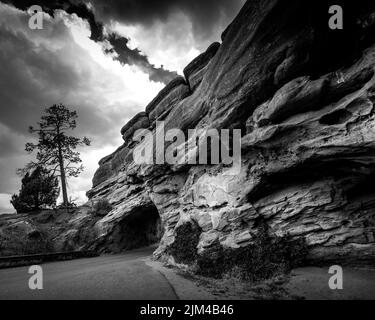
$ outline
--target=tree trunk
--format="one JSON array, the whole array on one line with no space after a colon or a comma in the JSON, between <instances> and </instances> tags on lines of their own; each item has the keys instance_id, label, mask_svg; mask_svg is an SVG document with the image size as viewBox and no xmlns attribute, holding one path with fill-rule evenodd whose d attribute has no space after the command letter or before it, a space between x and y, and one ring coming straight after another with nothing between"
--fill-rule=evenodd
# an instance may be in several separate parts
<instances>
[{"instance_id":1,"label":"tree trunk","mask_svg":"<svg viewBox=\"0 0 375 320\"><path fill-rule=\"evenodd\" d=\"M58 139L58 154L59 158L60 174L61 182L63 197L63 203L65 208L67 209L68 207L68 197L67 193L66 180L64 164L64 159L62 154L62 150L61 146L60 139ZM59 129L57 133L59 137L59 133L60 135Z\"/></svg>"},{"instance_id":2,"label":"tree trunk","mask_svg":"<svg viewBox=\"0 0 375 320\"><path fill-rule=\"evenodd\" d=\"M62 188L63 198L64 207L67 208L68 206L68 197L67 192L66 181L64 165L64 161L62 155L60 155L61 153L60 149L59 151L59 155L60 169L61 173L60 175Z\"/></svg>"}]
</instances>

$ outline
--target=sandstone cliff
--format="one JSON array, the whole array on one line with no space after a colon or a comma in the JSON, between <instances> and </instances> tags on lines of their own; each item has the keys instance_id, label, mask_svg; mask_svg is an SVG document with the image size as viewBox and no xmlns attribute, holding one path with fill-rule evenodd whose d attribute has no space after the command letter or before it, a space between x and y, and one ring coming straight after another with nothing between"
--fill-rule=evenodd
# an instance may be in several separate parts
<instances>
[{"instance_id":1,"label":"sandstone cliff","mask_svg":"<svg viewBox=\"0 0 375 320\"><path fill-rule=\"evenodd\" d=\"M239 14L223 34L221 44L215 43L185 68L184 77L179 77L166 86L141 114L137 115L120 130L125 142L116 152L101 160L93 181L93 188L87 193L92 204L106 198L114 208L105 216L97 219L92 230L95 240L86 245L103 250L115 252L129 247L129 243L149 232L160 216L163 237L155 256L162 256L176 239L176 228L188 221L194 221L201 229L197 252L202 252L218 241L224 247L238 248L250 244L257 236L259 218L266 222L272 234L305 239L313 258L333 258L337 256L365 257L375 254L375 108L375 5L373 1L365 1L354 9L345 3L346 17L344 30L335 31L328 28L328 6L318 1L253 0L247 2ZM185 130L196 128L242 129L242 164L240 174L232 176L226 175L224 165L139 165L133 162L133 151L136 145L132 138L136 130L142 128L155 130L156 121L165 121L166 130L174 128Z\"/></svg>"}]
</instances>

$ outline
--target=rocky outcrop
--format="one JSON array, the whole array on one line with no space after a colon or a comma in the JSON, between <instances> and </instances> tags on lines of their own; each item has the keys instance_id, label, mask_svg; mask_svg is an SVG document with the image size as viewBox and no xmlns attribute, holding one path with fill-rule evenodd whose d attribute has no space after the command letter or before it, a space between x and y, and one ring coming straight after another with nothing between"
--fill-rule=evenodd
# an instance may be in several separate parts
<instances>
[{"instance_id":1,"label":"rocky outcrop","mask_svg":"<svg viewBox=\"0 0 375 320\"><path fill-rule=\"evenodd\" d=\"M184 78L180 77L177 77L166 86L154 99L146 108L146 112L149 116L151 122L154 122L156 120L163 120L168 114L175 105L180 101L190 94L190 90Z\"/></svg>"},{"instance_id":2,"label":"rocky outcrop","mask_svg":"<svg viewBox=\"0 0 375 320\"><path fill-rule=\"evenodd\" d=\"M24 214L0 215L0 256L10 256L51 253L83 250L87 247L95 247L96 243L96 233L94 225L99 218L93 209L86 206L78 208L71 208L68 212L64 209L46 210Z\"/></svg>"},{"instance_id":3,"label":"rocky outcrop","mask_svg":"<svg viewBox=\"0 0 375 320\"><path fill-rule=\"evenodd\" d=\"M131 140L136 130L146 128L148 128L150 124L149 118L147 113L145 112L141 112L132 118L121 130L121 134L123 138L123 139L126 143L129 140Z\"/></svg>"},{"instance_id":4,"label":"rocky outcrop","mask_svg":"<svg viewBox=\"0 0 375 320\"><path fill-rule=\"evenodd\" d=\"M295 239L305 239L312 258L365 257L375 255L375 192L371 185L375 174L375 76L375 40L373 36L375 6L371 0L362 8L343 8L348 17L347 27L338 35L327 28L327 5L311 1L306 12L307 4L300 1L258 0L247 2L239 14L223 34L223 44L215 46L194 61L185 71L187 83L182 77L172 81L146 108L150 131L154 130L154 120L165 120L165 129L242 129L242 159L240 171L235 175L228 175L224 165L157 165L135 164L131 155L137 143L130 143L102 161L95 177L93 189L88 193L91 201L108 198L114 209L95 223L97 247L113 251L126 247L126 228L129 217L140 214L145 219L158 211L163 228L163 234L156 256L167 255L167 249L175 240L175 228L188 221L195 221L201 229L198 247L200 253L218 242L224 247L237 248L252 243L258 232L259 220L266 221L271 233L280 237L288 235ZM146 120L137 126L138 120L126 126L126 131L148 126ZM355 29L350 23L355 20Z\"/></svg>"},{"instance_id":5,"label":"rocky outcrop","mask_svg":"<svg viewBox=\"0 0 375 320\"><path fill-rule=\"evenodd\" d=\"M184 74L191 89L191 90L195 90L201 82L206 71L207 66L218 50L221 43L215 42L203 53L193 60L184 70Z\"/></svg>"},{"instance_id":6,"label":"rocky outcrop","mask_svg":"<svg viewBox=\"0 0 375 320\"><path fill-rule=\"evenodd\" d=\"M93 179L93 186L95 187L107 180L114 175L120 172L123 167L128 163L132 162L132 150L128 147L126 143L125 143L112 154L102 159L99 163L100 167L96 172ZM130 137L126 141L131 142Z\"/></svg>"}]
</instances>

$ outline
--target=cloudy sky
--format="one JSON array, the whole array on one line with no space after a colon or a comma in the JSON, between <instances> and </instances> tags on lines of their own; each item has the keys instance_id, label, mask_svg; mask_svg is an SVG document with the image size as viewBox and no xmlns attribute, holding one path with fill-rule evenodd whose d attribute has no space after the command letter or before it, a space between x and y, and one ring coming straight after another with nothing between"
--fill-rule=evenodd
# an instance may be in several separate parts
<instances>
[{"instance_id":1,"label":"cloudy sky","mask_svg":"<svg viewBox=\"0 0 375 320\"><path fill-rule=\"evenodd\" d=\"M182 74L183 68L196 56L207 48L211 43L220 39L220 34L236 15L243 4L244 0L74 0L16 0L0 2L0 213L15 211L9 203L10 195L19 191L20 179L16 174L16 169L24 167L30 158L24 150L24 144L32 139L27 130L28 126L36 123L45 108L57 103L62 103L79 113L78 127L74 134L78 136L89 136L92 140L92 147L80 150L86 171L78 178L69 180L69 194L80 203L86 201L85 194L91 187L91 181L99 160L114 151L122 142L119 130L132 116L141 111L176 73ZM28 26L30 15L28 8L36 3L45 10L43 30L31 30Z\"/></svg>"}]
</instances>

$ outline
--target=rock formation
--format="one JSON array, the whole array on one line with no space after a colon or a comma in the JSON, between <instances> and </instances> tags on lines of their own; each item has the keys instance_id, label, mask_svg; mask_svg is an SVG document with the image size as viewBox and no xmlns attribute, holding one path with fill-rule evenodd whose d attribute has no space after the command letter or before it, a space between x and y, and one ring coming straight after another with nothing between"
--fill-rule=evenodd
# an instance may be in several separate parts
<instances>
[{"instance_id":1,"label":"rock formation","mask_svg":"<svg viewBox=\"0 0 375 320\"><path fill-rule=\"evenodd\" d=\"M318 1L251 0L246 3L239 14L223 34L221 44L215 43L184 70L185 78L179 77L166 86L142 113L126 124L121 132L125 142L115 153L103 159L93 181L93 188L88 193L91 203L106 198L113 206L113 210L94 224L95 241L90 244L103 250L116 251L127 247L129 228L129 221L152 218L157 213L160 217L163 230L160 245L154 255L162 256L174 241L176 227L188 221L195 221L202 230L197 249L202 252L218 241L225 247L240 247L251 243L257 234L257 222L261 218L266 221L272 234L305 239L312 258L365 257L375 254L375 76L375 3L371 0L352 8L345 0L343 6L346 20L344 30L329 30L328 25L328 5ZM242 129L242 165L239 175L226 175L224 165L150 165L134 163L132 155L136 144L131 137L137 129L144 128L155 131L155 122L165 120L165 129Z\"/></svg>"}]
</instances>

